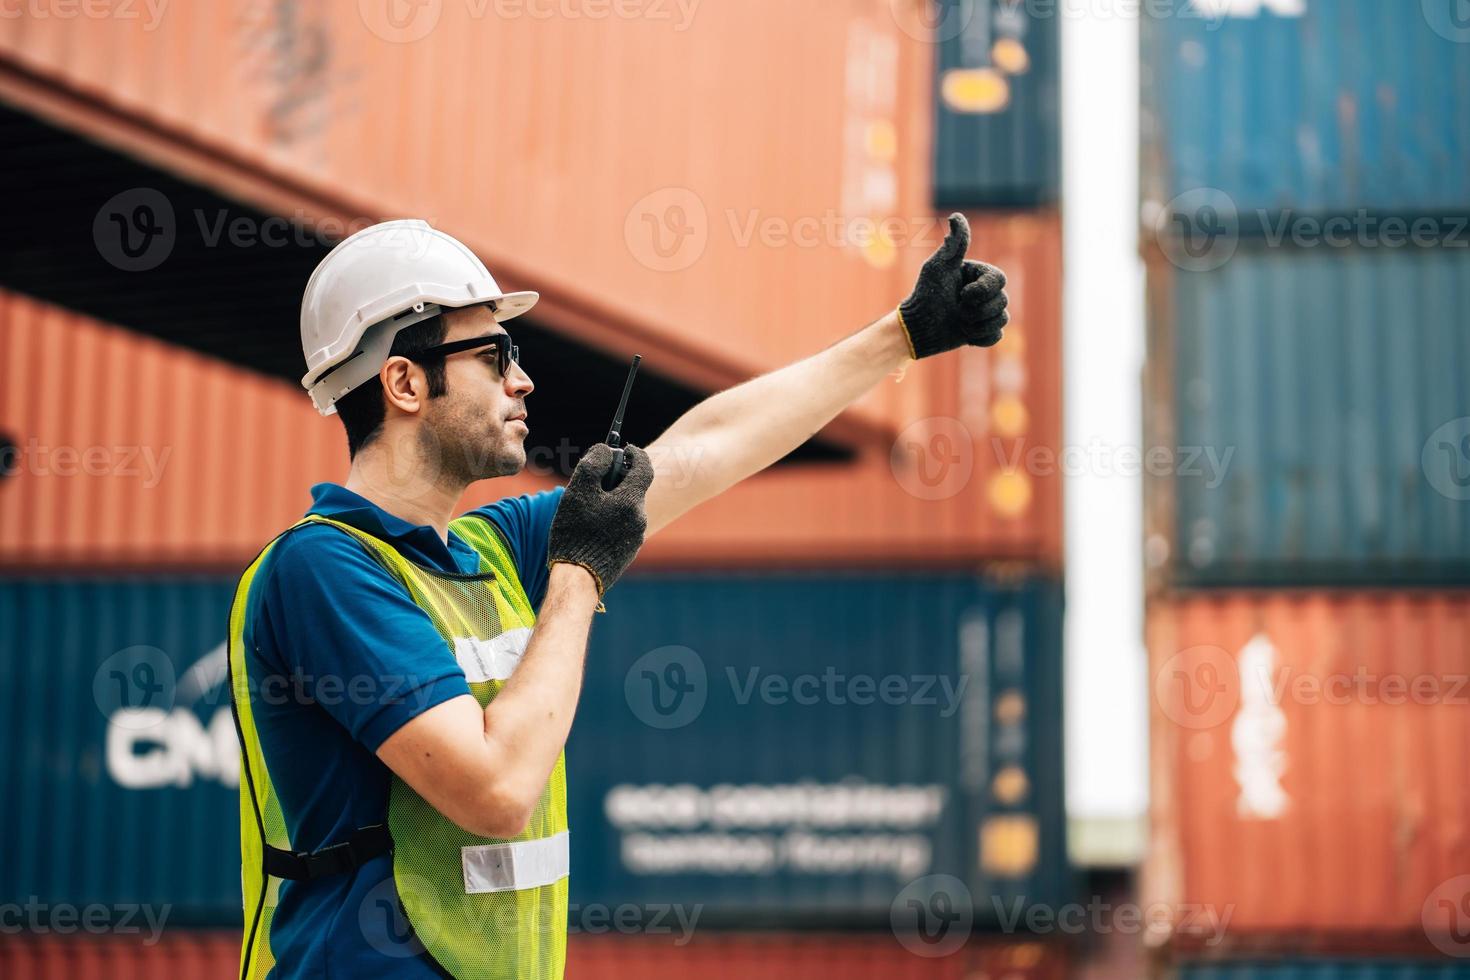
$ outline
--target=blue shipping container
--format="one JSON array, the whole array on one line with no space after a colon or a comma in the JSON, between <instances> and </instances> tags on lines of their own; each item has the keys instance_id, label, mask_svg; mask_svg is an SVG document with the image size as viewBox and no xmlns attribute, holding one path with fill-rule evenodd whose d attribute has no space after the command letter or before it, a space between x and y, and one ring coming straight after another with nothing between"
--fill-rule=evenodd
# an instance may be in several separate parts
<instances>
[{"instance_id":1,"label":"blue shipping container","mask_svg":"<svg viewBox=\"0 0 1470 980\"><path fill-rule=\"evenodd\" d=\"M220 579L0 580L0 673L7 681L0 718L0 832L8 853L0 865L0 894L10 901L107 907L109 919L146 926L142 906L169 925L238 923L241 919L238 844L238 750L225 680L225 632L233 582Z\"/></svg>"},{"instance_id":2,"label":"blue shipping container","mask_svg":"<svg viewBox=\"0 0 1470 980\"><path fill-rule=\"evenodd\" d=\"M1168 473L1149 472L1151 562L1166 562L1174 584L1222 587L1288 583L1325 585L1458 584L1470 581L1470 329L1470 249L1243 249L1217 271L1196 273L1167 268L1151 270L1150 358L1166 358L1173 368L1151 416L1172 419L1173 433L1153 431L1148 442L1174 453Z\"/></svg>"},{"instance_id":3,"label":"blue shipping container","mask_svg":"<svg viewBox=\"0 0 1470 980\"><path fill-rule=\"evenodd\" d=\"M1144 200L1162 204L1190 191L1213 187L1232 198L1247 234L1259 228L1261 214L1285 210L1318 215L1367 212L1408 216L1470 213L1470 27L1461 0L1386 3L1381 0L1266 0L1238 3L1180 0L1143 6L1142 49Z\"/></svg>"},{"instance_id":4,"label":"blue shipping container","mask_svg":"<svg viewBox=\"0 0 1470 980\"><path fill-rule=\"evenodd\" d=\"M1054 203L1060 194L1059 21L1056 10L1005 0L941 0L933 32L938 45L935 84L934 202L937 207L989 208L1031 207Z\"/></svg>"},{"instance_id":5,"label":"blue shipping container","mask_svg":"<svg viewBox=\"0 0 1470 980\"><path fill-rule=\"evenodd\" d=\"M1470 980L1470 961L1342 959L1338 960L1305 960L1291 961L1187 964L1177 970L1178 980Z\"/></svg>"},{"instance_id":6,"label":"blue shipping container","mask_svg":"<svg viewBox=\"0 0 1470 980\"><path fill-rule=\"evenodd\" d=\"M882 921L903 886L927 874L953 874L970 890L983 920L1012 915L1027 901L1057 902L1067 887L1063 823L1059 584L1033 581L1001 585L955 575L758 575L635 577L618 585L593 630L586 682L568 755L573 852L573 903L658 914L656 906L701 904L700 920L769 918L784 923ZM49 903L102 904L118 919L132 903L167 911L167 925L239 923L237 743L226 692L224 638L232 580L179 578L0 580L0 669L10 681L0 726L0 792L7 801L0 822L13 853L0 867L0 894Z\"/></svg>"},{"instance_id":7,"label":"blue shipping container","mask_svg":"<svg viewBox=\"0 0 1470 980\"><path fill-rule=\"evenodd\" d=\"M640 578L617 587L594 627L584 692L568 752L574 902L639 910L670 904L700 908L701 920L774 924L887 924L890 908L905 885L926 875L951 874L969 889L978 921L1003 922L1029 902L1055 904L1067 894L1062 787L1060 585L1041 581L997 585L961 575L750 575Z\"/></svg>"}]
</instances>

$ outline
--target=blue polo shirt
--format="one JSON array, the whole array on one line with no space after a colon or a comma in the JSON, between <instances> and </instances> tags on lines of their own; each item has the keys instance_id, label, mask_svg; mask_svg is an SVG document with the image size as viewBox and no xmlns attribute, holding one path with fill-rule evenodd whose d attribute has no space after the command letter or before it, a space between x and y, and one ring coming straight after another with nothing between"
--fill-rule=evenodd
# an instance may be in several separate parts
<instances>
[{"instance_id":1,"label":"blue polo shirt","mask_svg":"<svg viewBox=\"0 0 1470 980\"><path fill-rule=\"evenodd\" d=\"M259 570L246 615L245 644L260 651L251 668L252 706L262 747L294 847L310 851L345 839L355 828L385 822L391 772L374 754L380 745L409 720L451 698L471 693L461 668L428 617L361 544L337 528L317 524L294 530L276 544ZM394 889L390 856L384 855L349 873L281 884L278 907L269 929L277 977L442 976L413 939ZM442 572L477 574L479 555L451 530L447 546L432 527L412 525L339 485L314 485L310 513L333 517L390 543L409 560ZM550 526L563 489L505 499L470 513L487 516L506 538L533 608L539 609L547 587L546 559ZM247 929L254 909L246 909Z\"/></svg>"}]
</instances>

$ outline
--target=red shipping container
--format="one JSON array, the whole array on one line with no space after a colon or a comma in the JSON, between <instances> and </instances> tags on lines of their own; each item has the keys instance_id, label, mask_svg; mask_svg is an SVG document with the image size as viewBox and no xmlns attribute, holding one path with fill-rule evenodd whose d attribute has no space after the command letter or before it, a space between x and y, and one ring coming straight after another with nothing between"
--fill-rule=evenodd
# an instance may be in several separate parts
<instances>
[{"instance_id":1,"label":"red shipping container","mask_svg":"<svg viewBox=\"0 0 1470 980\"><path fill-rule=\"evenodd\" d=\"M420 4L398 21L356 0L283 7L238 0L105 17L20 16L0 19L0 92L8 102L272 213L297 216L323 230L378 217L420 216L460 237L482 255L501 283L540 290L546 322L619 353L636 345L665 369L696 384L729 383L794 358L881 314L905 294L910 278L909 244L929 230L932 46L921 0L854 0L818 5L766 0L716 4L632 2L561 17L541 2ZM888 416L881 394L849 416L881 430Z\"/></svg>"},{"instance_id":2,"label":"red shipping container","mask_svg":"<svg viewBox=\"0 0 1470 980\"><path fill-rule=\"evenodd\" d=\"M307 506L309 485L346 476L346 442L337 420L319 418L301 389L16 294L0 291L0 433L15 445L4 452L15 471L0 481L0 566L30 570L54 566L240 568ZM937 565L1007 558L1058 567L1061 553L1060 393L1060 221L1055 213L974 216L974 250L1009 269L1015 316L1002 344L987 350L969 348L912 365L902 381L880 381L897 438L862 448L855 463L782 467L756 476L685 516L648 543L638 567L848 563ZM503 496L554 486L554 479L529 473L476 485L461 502L466 509Z\"/></svg>"},{"instance_id":3,"label":"red shipping container","mask_svg":"<svg viewBox=\"0 0 1470 980\"><path fill-rule=\"evenodd\" d=\"M665 937L610 935L571 935L566 975L574 980L660 980L695 976L708 980L839 980L899 980L910 977L976 980L1062 980L1066 975L1067 954L1058 945L1032 940L973 940L969 946L947 957L930 958L908 951L890 935L699 934L682 946ZM238 975L239 934L231 931L192 933L173 929L154 945L117 937L19 936L0 938L0 976L10 980L229 980Z\"/></svg>"},{"instance_id":4,"label":"red shipping container","mask_svg":"<svg viewBox=\"0 0 1470 980\"><path fill-rule=\"evenodd\" d=\"M1449 930L1448 910L1469 900L1470 835L1470 592L1305 592L1177 594L1152 601L1146 618L1152 689L1151 723L1152 835L1143 891L1161 917L1152 939L1227 949L1234 945L1351 946L1355 944L1424 945Z\"/></svg>"},{"instance_id":5,"label":"red shipping container","mask_svg":"<svg viewBox=\"0 0 1470 980\"><path fill-rule=\"evenodd\" d=\"M240 569L307 508L311 483L345 478L348 463L342 426L334 419L322 419L298 388L12 293L0 291L0 433L11 445L3 451L9 475L0 479L0 568L32 570L56 566ZM552 485L551 480L525 475L495 482L494 493L506 495ZM489 484L479 484L465 499L488 502Z\"/></svg>"}]
</instances>

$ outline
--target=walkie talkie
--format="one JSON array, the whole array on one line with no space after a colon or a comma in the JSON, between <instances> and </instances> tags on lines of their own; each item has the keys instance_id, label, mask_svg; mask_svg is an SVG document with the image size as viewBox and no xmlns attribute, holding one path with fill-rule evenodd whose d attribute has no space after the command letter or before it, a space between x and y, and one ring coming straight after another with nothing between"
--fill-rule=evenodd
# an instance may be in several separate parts
<instances>
[{"instance_id":1,"label":"walkie talkie","mask_svg":"<svg viewBox=\"0 0 1470 980\"><path fill-rule=\"evenodd\" d=\"M627 467L621 434L623 419L631 391L642 356L634 354L619 404L606 441L613 450L613 460L608 472L603 476L603 490L611 491L620 483L627 471Z\"/></svg>"}]
</instances>

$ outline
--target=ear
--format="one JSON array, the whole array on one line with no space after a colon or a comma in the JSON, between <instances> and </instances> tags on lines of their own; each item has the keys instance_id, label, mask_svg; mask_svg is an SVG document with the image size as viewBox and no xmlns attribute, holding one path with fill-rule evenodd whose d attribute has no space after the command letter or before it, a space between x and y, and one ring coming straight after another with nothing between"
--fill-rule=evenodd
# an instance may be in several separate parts
<instances>
[{"instance_id":1,"label":"ear","mask_svg":"<svg viewBox=\"0 0 1470 980\"><path fill-rule=\"evenodd\" d=\"M379 376L388 406L410 415L416 414L421 410L428 395L427 377L422 367L405 357L394 356L388 358L380 372Z\"/></svg>"}]
</instances>

